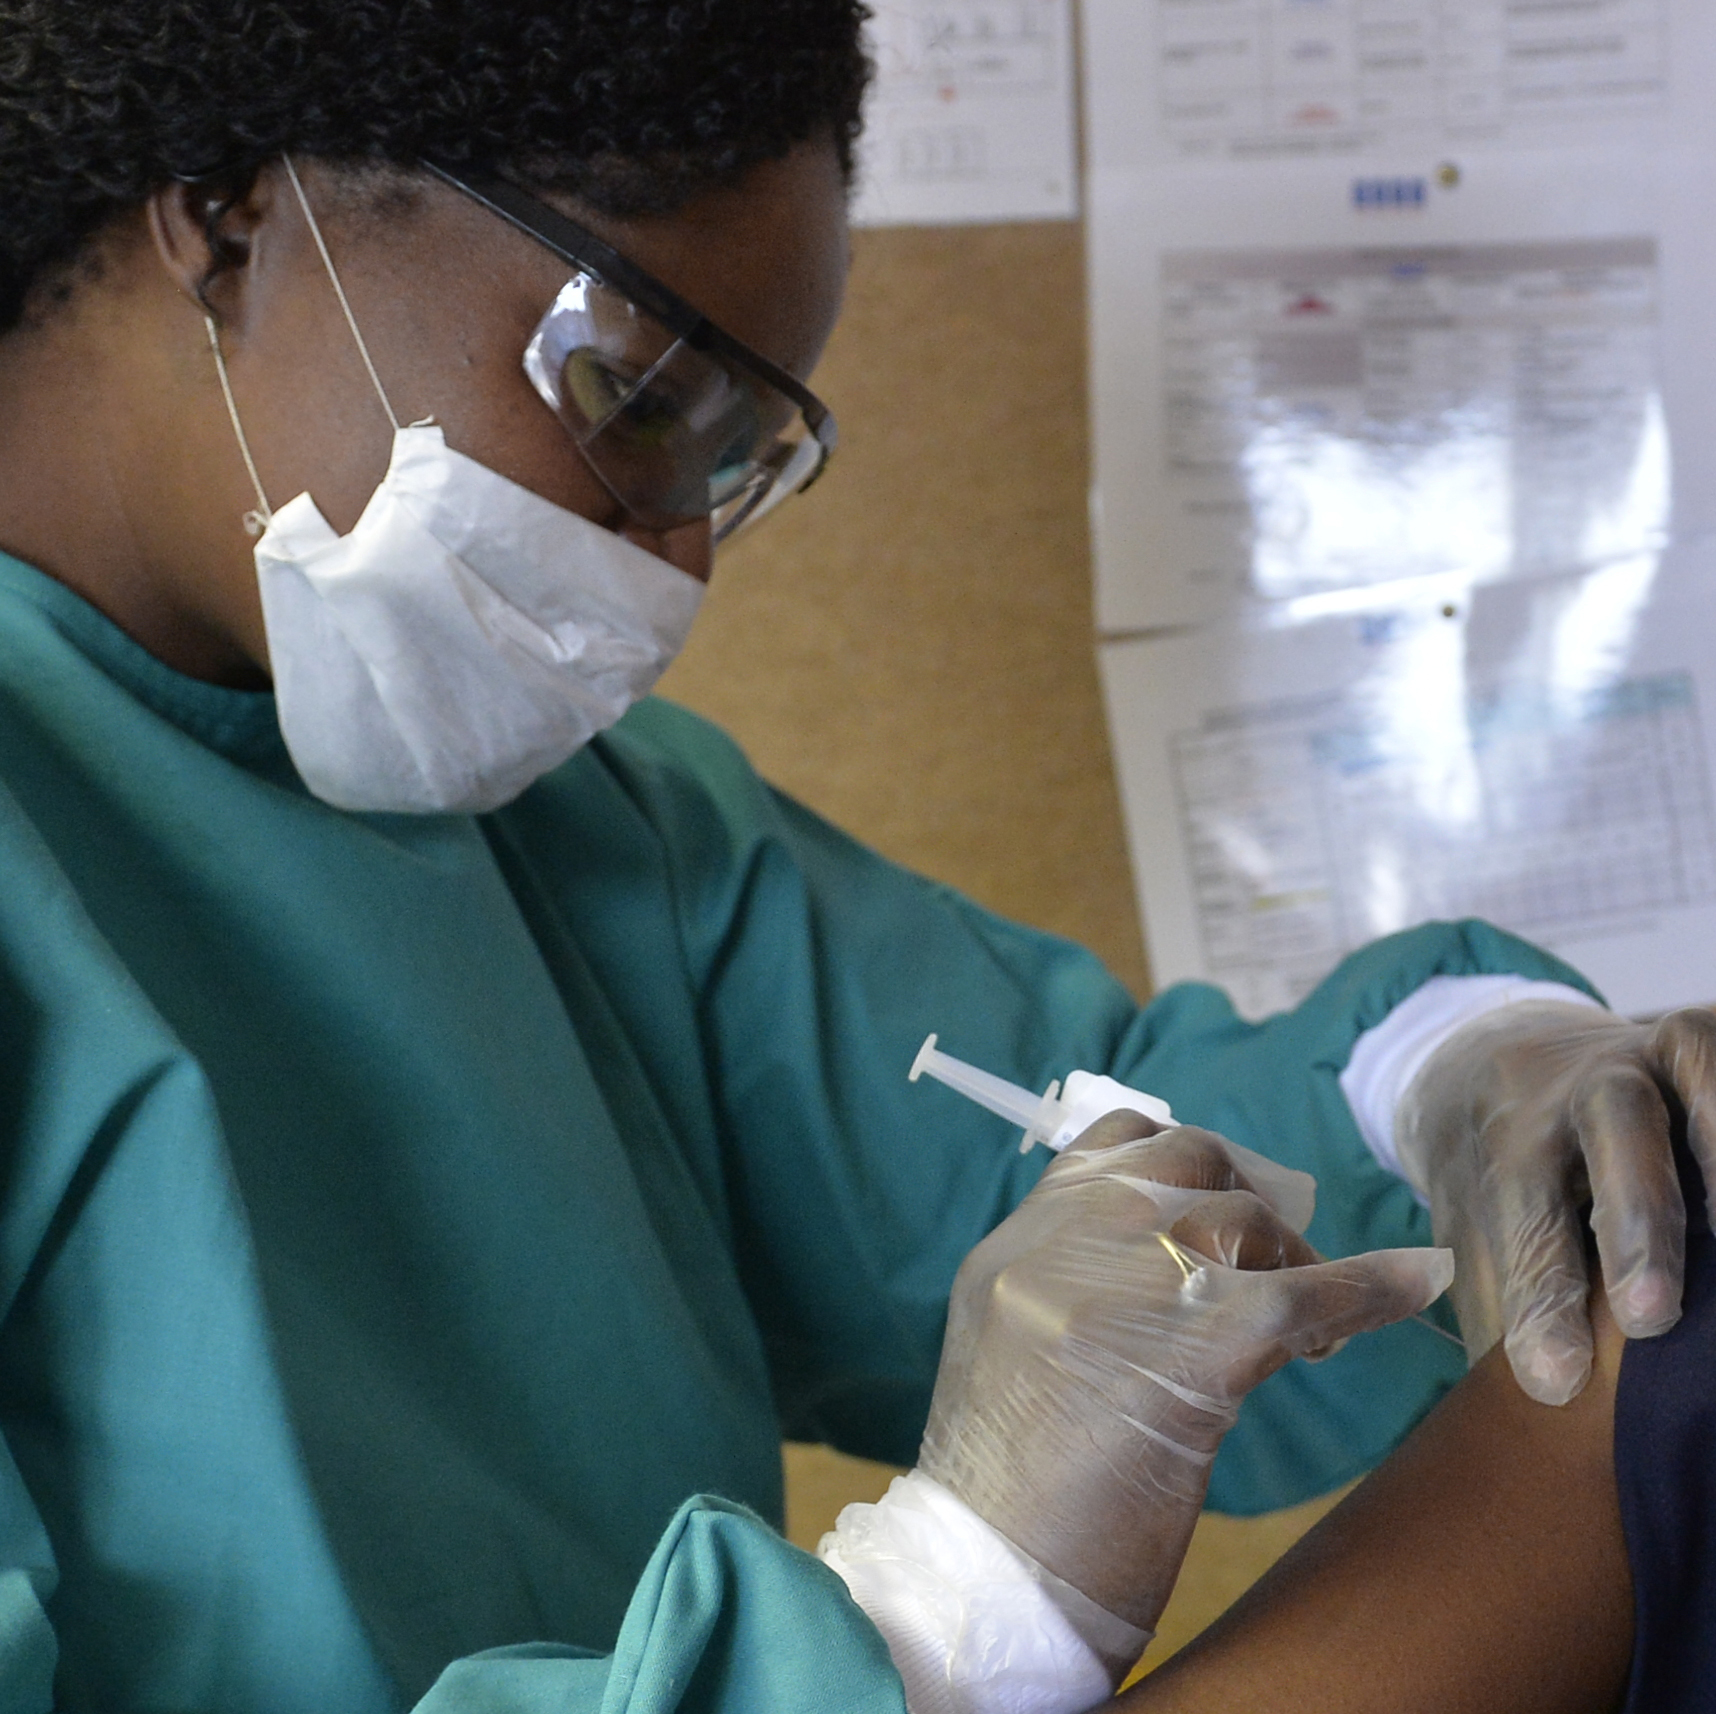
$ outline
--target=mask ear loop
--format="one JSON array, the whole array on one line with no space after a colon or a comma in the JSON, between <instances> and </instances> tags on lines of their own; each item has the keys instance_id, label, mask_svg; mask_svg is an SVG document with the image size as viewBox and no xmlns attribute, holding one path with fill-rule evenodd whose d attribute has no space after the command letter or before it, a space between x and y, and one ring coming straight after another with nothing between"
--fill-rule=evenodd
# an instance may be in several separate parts
<instances>
[{"instance_id":1,"label":"mask ear loop","mask_svg":"<svg viewBox=\"0 0 1716 1714\"><path fill-rule=\"evenodd\" d=\"M205 311L204 320L224 400L245 466L252 482L258 505L256 509L244 514L243 523L246 532L254 537L260 536L273 521L273 512L268 501L237 410L224 357L217 325L213 317Z\"/></svg>"},{"instance_id":2,"label":"mask ear loop","mask_svg":"<svg viewBox=\"0 0 1716 1714\"><path fill-rule=\"evenodd\" d=\"M318 223L314 215L291 157L283 154L282 160L361 357L378 398L393 430L396 434L402 427L383 387L359 328Z\"/></svg>"}]
</instances>

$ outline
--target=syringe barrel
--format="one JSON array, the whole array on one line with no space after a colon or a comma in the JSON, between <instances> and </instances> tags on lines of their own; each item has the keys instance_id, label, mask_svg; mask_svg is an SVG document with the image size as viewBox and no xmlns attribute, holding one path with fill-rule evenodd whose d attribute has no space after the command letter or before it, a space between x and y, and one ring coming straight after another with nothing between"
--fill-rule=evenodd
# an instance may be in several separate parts
<instances>
[{"instance_id":1,"label":"syringe barrel","mask_svg":"<svg viewBox=\"0 0 1716 1714\"><path fill-rule=\"evenodd\" d=\"M1111 1112L1127 1108L1166 1126L1176 1122L1166 1102L1105 1075L1076 1070L1068 1075L1064 1088L1053 1083L1042 1096L938 1050L934 1034L928 1036L910 1071L912 1082L927 1074L1022 1129L1021 1152L1040 1142L1059 1153L1094 1123ZM1315 1179L1309 1174L1287 1168L1224 1138L1222 1142L1240 1175L1297 1231L1303 1232L1309 1224L1315 1207Z\"/></svg>"},{"instance_id":2,"label":"syringe barrel","mask_svg":"<svg viewBox=\"0 0 1716 1714\"><path fill-rule=\"evenodd\" d=\"M926 1038L908 1076L912 1082L925 1074L996 1114L1027 1130L1035 1123L1041 1099L1028 1090L940 1051L936 1046L937 1037L933 1034Z\"/></svg>"}]
</instances>

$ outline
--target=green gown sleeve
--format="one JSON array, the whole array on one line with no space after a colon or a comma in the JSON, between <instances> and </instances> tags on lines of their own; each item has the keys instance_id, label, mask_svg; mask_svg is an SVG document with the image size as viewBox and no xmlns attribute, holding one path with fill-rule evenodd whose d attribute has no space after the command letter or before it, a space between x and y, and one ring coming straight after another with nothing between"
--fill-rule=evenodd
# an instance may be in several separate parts
<instances>
[{"instance_id":1,"label":"green gown sleeve","mask_svg":"<svg viewBox=\"0 0 1716 1714\"><path fill-rule=\"evenodd\" d=\"M764 1330L787 1432L899 1463L913 1462L935 1372L948 1293L961 1258L1029 1190L1046 1156L1020 1159L1015 1131L947 1090L905 1076L924 1035L935 1030L947 1050L1037 1090L1076 1067L1103 1072L1169 1100L1177 1115L1318 1176L1322 1194L1311 1238L1328 1255L1430 1241L1427 1215L1364 1146L1337 1082L1357 1037L1432 975L1504 972L1585 985L1559 960L1481 923L1433 924L1385 939L1349 958L1297 1008L1257 1024L1238 1019L1222 992L1204 984L1177 985L1143 1009L1094 956L1076 945L995 917L950 889L897 868L762 782L727 738L659 701L639 707L605 743L605 761L661 836L714 1075L748 1294ZM1242 1514L1286 1505L1327 1490L1375 1465L1464 1369L1459 1349L1419 1323L1358 1339L1326 1364L1293 1364L1254 1395L1216 1465L1211 1503ZM1077 837L1077 830L1020 829L1019 838Z\"/></svg>"},{"instance_id":2,"label":"green gown sleeve","mask_svg":"<svg viewBox=\"0 0 1716 1714\"><path fill-rule=\"evenodd\" d=\"M642 1576L610 1657L546 1645L490 1651L452 1664L415 1710L420 1714L776 1714L906 1714L903 1692L880 1635L850 1599L841 1580L818 1561L783 1542L764 1522L729 1502L702 1496L681 1507Z\"/></svg>"},{"instance_id":3,"label":"green gown sleeve","mask_svg":"<svg viewBox=\"0 0 1716 1714\"><path fill-rule=\"evenodd\" d=\"M906 1714L903 1690L880 1635L851 1600L839 1578L743 1508L717 1498L699 1497L685 1503L664 1535L640 1581L611 1656L549 1643L501 1648L455 1661L417 1706L417 1714L796 1714ZM52 1714L57 1646L40 1598L53 1586L44 1536L14 1477L0 1486L0 1661L0 1705L14 1714Z\"/></svg>"},{"instance_id":4,"label":"green gown sleeve","mask_svg":"<svg viewBox=\"0 0 1716 1714\"><path fill-rule=\"evenodd\" d=\"M141 1476L154 1489L146 1509L125 1488L133 1472L103 1471L92 1484L100 1510L122 1515L113 1550L145 1568L170 1560L176 1544L143 1513L221 1516L236 1504L267 1508L268 1600L289 1616L285 1654L244 1636L248 1613L166 1614L128 1639L144 1660L200 1625L209 1647L232 1655L238 1676L224 1708L402 1709L349 1617L339 1577L320 1561L314 1519L293 1514L294 1494L268 1483L290 1457L291 1427L269 1387L268 1325L243 1263L249 1244L202 1085L172 1041L126 1004L128 981L0 785L0 846L8 879L0 906L0 1056L16 1073L0 1090L0 1161L9 1191L0 1233L0 1307L14 1318L37 1286L44 1252L67 1240L70 1204L108 1194L126 1207L106 1265L137 1268L136 1292L118 1294L143 1319L159 1310L189 1338L89 1302L80 1366L86 1387L118 1415L163 1412L162 1461ZM906 1714L903 1693L883 1641L835 1575L742 1505L702 1495L681 1505L642 1571L610 1654L548 1641L453 1660L416 1706L424 1714ZM12 1714L120 1705L90 1698L81 1660L62 1656L51 1614L66 1585L39 1508L7 1446L0 1442L0 1710ZM201 1460L179 1456L177 1426L186 1414L211 1426ZM171 1225L183 1272L167 1279L153 1234Z\"/></svg>"},{"instance_id":5,"label":"green gown sleeve","mask_svg":"<svg viewBox=\"0 0 1716 1714\"><path fill-rule=\"evenodd\" d=\"M58 1658L57 1643L44 1606L57 1581L47 1536L8 1450L0 1445L0 1708L35 1712L52 1707L53 1680Z\"/></svg>"}]
</instances>

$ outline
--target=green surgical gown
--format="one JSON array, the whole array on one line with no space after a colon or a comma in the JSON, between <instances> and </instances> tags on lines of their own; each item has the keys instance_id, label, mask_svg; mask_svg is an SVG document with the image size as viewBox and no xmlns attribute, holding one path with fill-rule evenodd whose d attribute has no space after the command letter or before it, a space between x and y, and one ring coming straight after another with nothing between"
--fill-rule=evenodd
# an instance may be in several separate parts
<instances>
[{"instance_id":1,"label":"green surgical gown","mask_svg":"<svg viewBox=\"0 0 1716 1714\"><path fill-rule=\"evenodd\" d=\"M1142 1010L1091 956L890 865L761 782L728 739L672 705L647 703L504 811L479 818L347 815L310 798L290 767L270 699L173 674L58 583L0 557L0 1706L5 1713L422 1714L775 1714L902 1709L883 1644L832 1574L780 1538L782 1432L910 1463L926 1412L957 1263L1041 1171L1005 1124L904 1072L930 1029L953 1051L1034 1087L1080 1066L1150 1088L1191 1119L1317 1173L1325 1197L1311 1236L1330 1254L1427 1238L1422 1212L1364 1151L1336 1084L1355 1037L1430 974L1504 970L1574 981L1559 964L1481 925L1431 926L1357 955L1295 1012L1249 1025L1210 987L1177 987ZM1250 1511L1321 1492L1376 1461L1459 1370L1458 1352L1410 1323L1272 1379L1251 1402L1216 1467L1214 1503Z\"/></svg>"}]
</instances>

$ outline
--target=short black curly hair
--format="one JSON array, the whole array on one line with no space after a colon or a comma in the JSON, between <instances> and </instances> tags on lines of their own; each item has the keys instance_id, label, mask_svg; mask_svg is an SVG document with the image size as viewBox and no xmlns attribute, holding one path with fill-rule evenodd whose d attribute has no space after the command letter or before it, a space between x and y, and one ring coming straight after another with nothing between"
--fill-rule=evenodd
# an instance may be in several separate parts
<instances>
[{"instance_id":1,"label":"short black curly hair","mask_svg":"<svg viewBox=\"0 0 1716 1714\"><path fill-rule=\"evenodd\" d=\"M570 190L613 215L663 213L818 134L831 134L849 174L868 68L861 40L863 0L0 0L0 332L17 324L34 289L77 258L102 226L177 178L243 185L284 151L344 163L411 167L422 158L514 172L543 187Z\"/></svg>"}]
</instances>

